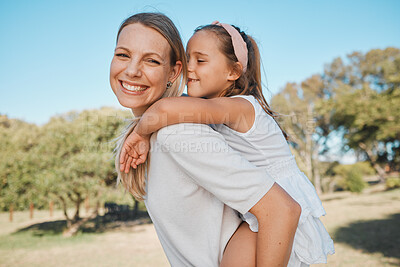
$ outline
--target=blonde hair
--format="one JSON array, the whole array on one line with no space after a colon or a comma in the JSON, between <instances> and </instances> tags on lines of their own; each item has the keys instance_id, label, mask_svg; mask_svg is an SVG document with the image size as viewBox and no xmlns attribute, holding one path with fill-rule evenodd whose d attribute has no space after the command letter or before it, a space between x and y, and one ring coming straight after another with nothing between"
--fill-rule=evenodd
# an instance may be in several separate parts
<instances>
[{"instance_id":1,"label":"blonde hair","mask_svg":"<svg viewBox=\"0 0 400 267\"><path fill-rule=\"evenodd\" d=\"M164 93L161 98L180 96L183 92L187 78L187 64L186 55L179 32L172 21L166 16L160 13L138 13L124 20L118 31L117 37L117 41L122 30L125 26L136 23L139 23L145 26L153 29L160 33L168 42L171 48L170 59L171 66L174 66L177 61L182 61L182 71L171 87L167 88L167 85ZM120 163L119 159L123 145L127 137L133 130L140 119L140 117L135 117L127 126L116 140L116 147L114 151L115 157L115 167L118 175L117 184L122 183L126 190L132 194L137 200L144 200L145 193L145 183L148 169L150 165L149 156L144 164L139 165L137 169L130 168L129 173L120 172Z\"/></svg>"},{"instance_id":2,"label":"blonde hair","mask_svg":"<svg viewBox=\"0 0 400 267\"><path fill-rule=\"evenodd\" d=\"M275 119L280 115L272 110L266 100L262 92L261 71L261 61L258 46L253 38L242 31L236 26L232 25L240 34L245 42L248 50L248 60L246 72L242 72L239 78L232 85L221 92L218 96L221 97L227 97L237 95L253 95L257 100L265 112ZM209 25L201 26L196 29L195 33L203 30L208 31L213 33L219 41L218 43L220 50L227 58L229 62L233 65L238 62L238 58L236 57L231 37L227 31L220 25L211 24ZM286 132L281 128L278 122L277 123L285 138L288 139Z\"/></svg>"}]
</instances>

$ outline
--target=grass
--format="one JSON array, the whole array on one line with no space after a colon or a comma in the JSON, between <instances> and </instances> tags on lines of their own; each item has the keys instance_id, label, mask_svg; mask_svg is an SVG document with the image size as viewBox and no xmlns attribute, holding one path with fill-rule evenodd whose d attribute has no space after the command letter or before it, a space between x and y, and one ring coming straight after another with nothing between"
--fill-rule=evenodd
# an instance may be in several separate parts
<instances>
[{"instance_id":1,"label":"grass","mask_svg":"<svg viewBox=\"0 0 400 267\"><path fill-rule=\"evenodd\" d=\"M169 266L158 240L152 225L146 217L142 216L140 220L122 222L107 220L100 216L101 221L90 221L78 235L72 238L65 239L61 235L65 222L60 211L55 211L54 217L49 217L48 211L35 211L34 219L29 220L29 212L15 212L14 221L9 223L9 213L0 213L0 266L141 266ZM315 266L358 266L363 267L374 266L400 266L400 260L400 190L384 191L381 185L374 185L361 194L354 194L347 192L341 192L321 196L327 215L322 220L335 242L336 254L328 257L328 264Z\"/></svg>"},{"instance_id":2,"label":"grass","mask_svg":"<svg viewBox=\"0 0 400 267\"><path fill-rule=\"evenodd\" d=\"M400 190L384 191L383 185L375 185L366 190L363 194L352 194L348 192L342 192L329 195L325 195L321 197L328 216L321 218L335 242L336 253L328 258L328 266L353 266L357 267L380 266L400 266Z\"/></svg>"}]
</instances>

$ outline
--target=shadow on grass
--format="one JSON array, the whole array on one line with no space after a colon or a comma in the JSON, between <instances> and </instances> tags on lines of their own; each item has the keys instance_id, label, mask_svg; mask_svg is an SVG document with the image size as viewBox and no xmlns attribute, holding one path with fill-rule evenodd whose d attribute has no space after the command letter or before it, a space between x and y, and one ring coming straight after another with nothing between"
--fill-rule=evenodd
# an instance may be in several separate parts
<instances>
[{"instance_id":1,"label":"shadow on grass","mask_svg":"<svg viewBox=\"0 0 400 267\"><path fill-rule=\"evenodd\" d=\"M398 214L393 214L386 219L378 220L362 221L353 223L348 226L339 228L335 234L335 241L338 242L345 243L357 249L361 249L369 253L381 252L385 257L392 257L400 259L400 251L399 247L400 241L400 213Z\"/></svg>"},{"instance_id":2,"label":"shadow on grass","mask_svg":"<svg viewBox=\"0 0 400 267\"><path fill-rule=\"evenodd\" d=\"M102 233L115 230L122 230L129 231L129 229L136 225L147 224L151 223L150 217L146 211L138 211L138 213L134 216L124 214L114 215L106 214L102 216L98 216L95 218L88 221L80 227L79 233ZM49 221L41 223L34 224L24 228L20 229L13 233L13 235L17 234L30 232L34 236L38 237L43 236L59 235L63 233L67 226L66 220L57 220L55 221Z\"/></svg>"},{"instance_id":3,"label":"shadow on grass","mask_svg":"<svg viewBox=\"0 0 400 267\"><path fill-rule=\"evenodd\" d=\"M338 200L344 199L349 197L347 196L334 196L336 197L325 198L321 200L324 202L328 202Z\"/></svg>"}]
</instances>

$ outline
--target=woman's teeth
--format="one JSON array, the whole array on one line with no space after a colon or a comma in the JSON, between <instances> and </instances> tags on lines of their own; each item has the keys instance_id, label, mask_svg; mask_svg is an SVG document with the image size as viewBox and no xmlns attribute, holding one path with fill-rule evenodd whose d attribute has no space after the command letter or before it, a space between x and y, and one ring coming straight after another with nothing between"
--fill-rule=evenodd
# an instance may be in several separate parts
<instances>
[{"instance_id":1,"label":"woman's teeth","mask_svg":"<svg viewBox=\"0 0 400 267\"><path fill-rule=\"evenodd\" d=\"M146 90L148 87L144 86L136 86L130 85L126 83L122 82L122 86L127 90L135 92L142 91Z\"/></svg>"}]
</instances>

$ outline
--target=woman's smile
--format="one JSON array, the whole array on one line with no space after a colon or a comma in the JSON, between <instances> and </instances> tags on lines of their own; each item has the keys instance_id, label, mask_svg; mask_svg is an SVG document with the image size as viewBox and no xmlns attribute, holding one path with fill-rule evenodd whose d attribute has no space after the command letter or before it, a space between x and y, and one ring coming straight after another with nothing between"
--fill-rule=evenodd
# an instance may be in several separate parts
<instances>
[{"instance_id":1,"label":"woman's smile","mask_svg":"<svg viewBox=\"0 0 400 267\"><path fill-rule=\"evenodd\" d=\"M135 95L142 94L150 87L148 86L137 84L129 84L128 82L124 81L120 81L121 89L121 91L127 94L131 94Z\"/></svg>"}]
</instances>

